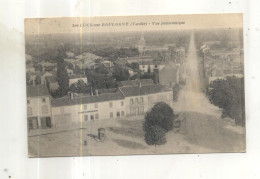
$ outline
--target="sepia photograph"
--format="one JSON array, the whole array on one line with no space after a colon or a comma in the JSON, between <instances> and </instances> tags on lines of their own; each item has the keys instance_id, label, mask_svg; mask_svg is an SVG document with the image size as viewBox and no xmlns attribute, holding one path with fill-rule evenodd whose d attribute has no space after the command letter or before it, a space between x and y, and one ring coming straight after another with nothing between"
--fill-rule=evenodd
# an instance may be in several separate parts
<instances>
[{"instance_id":1,"label":"sepia photograph","mask_svg":"<svg viewBox=\"0 0 260 179\"><path fill-rule=\"evenodd\" d=\"M28 157L62 157L77 156L170 154L246 152L246 133L244 77L244 61L243 18L242 14L192 14L188 15L176 15L101 17L26 18L24 22L25 30L25 44L27 120Z\"/></svg>"}]
</instances>

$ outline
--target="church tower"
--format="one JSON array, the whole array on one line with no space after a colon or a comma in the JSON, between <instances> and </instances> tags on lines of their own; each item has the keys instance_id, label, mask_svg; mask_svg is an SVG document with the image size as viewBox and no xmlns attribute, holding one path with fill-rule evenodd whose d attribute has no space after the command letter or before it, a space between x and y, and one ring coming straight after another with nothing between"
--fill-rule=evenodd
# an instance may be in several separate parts
<instances>
[{"instance_id":1,"label":"church tower","mask_svg":"<svg viewBox=\"0 0 260 179\"><path fill-rule=\"evenodd\" d=\"M143 31L139 40L136 45L136 49L137 47L139 52L141 54L143 54L144 49L146 45L146 43L144 38Z\"/></svg>"}]
</instances>

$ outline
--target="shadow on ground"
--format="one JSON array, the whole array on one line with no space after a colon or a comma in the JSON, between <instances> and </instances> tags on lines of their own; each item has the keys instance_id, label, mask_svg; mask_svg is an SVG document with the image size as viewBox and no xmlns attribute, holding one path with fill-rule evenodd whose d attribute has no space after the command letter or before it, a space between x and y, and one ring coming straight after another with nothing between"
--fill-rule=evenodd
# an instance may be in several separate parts
<instances>
[{"instance_id":1,"label":"shadow on ground","mask_svg":"<svg viewBox=\"0 0 260 179\"><path fill-rule=\"evenodd\" d=\"M147 147L139 143L127 140L116 139L112 140L120 146L131 149L146 149Z\"/></svg>"},{"instance_id":2,"label":"shadow on ground","mask_svg":"<svg viewBox=\"0 0 260 179\"><path fill-rule=\"evenodd\" d=\"M144 132L142 128L143 124L143 120L131 121L133 120L121 120L117 122L122 126L118 127L108 127L108 130L116 134L132 137L137 138L135 137L142 138L144 137Z\"/></svg>"},{"instance_id":3,"label":"shadow on ground","mask_svg":"<svg viewBox=\"0 0 260 179\"><path fill-rule=\"evenodd\" d=\"M240 134L233 131L229 130L224 127L225 124L223 120L210 115L207 115L194 112L186 112L179 115L179 120L181 120L181 125L178 132L179 133L185 136L186 141L192 144L208 148L210 148L219 152L241 152L245 151L245 134ZM195 152L197 151L192 151Z\"/></svg>"}]
</instances>

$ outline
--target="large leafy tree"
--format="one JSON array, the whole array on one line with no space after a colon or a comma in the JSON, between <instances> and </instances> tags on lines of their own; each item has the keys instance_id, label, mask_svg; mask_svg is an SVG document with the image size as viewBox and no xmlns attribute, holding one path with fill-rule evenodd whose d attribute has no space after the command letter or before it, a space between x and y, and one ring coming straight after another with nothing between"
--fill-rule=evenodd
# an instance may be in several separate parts
<instances>
[{"instance_id":1,"label":"large leafy tree","mask_svg":"<svg viewBox=\"0 0 260 179\"><path fill-rule=\"evenodd\" d=\"M124 81L129 79L130 75L127 69L122 67L118 65L116 65L113 70L113 74L112 75L114 79L115 77L116 81Z\"/></svg>"},{"instance_id":2,"label":"large leafy tree","mask_svg":"<svg viewBox=\"0 0 260 179\"><path fill-rule=\"evenodd\" d=\"M229 117L235 120L236 124L244 126L245 124L245 116L244 95L244 79L242 78L237 78L233 76L234 77L228 77L225 79L219 79L212 82L209 87L210 89L208 93L208 96L211 103L217 106L221 109L222 109L222 117Z\"/></svg>"},{"instance_id":3,"label":"large leafy tree","mask_svg":"<svg viewBox=\"0 0 260 179\"><path fill-rule=\"evenodd\" d=\"M169 105L164 102L159 102L155 104L151 110L147 112L145 118L145 122L143 126L144 130L146 131L150 129L150 126L154 126L157 125L159 126L167 132L173 129L174 119L174 115L173 110Z\"/></svg>"},{"instance_id":4,"label":"large leafy tree","mask_svg":"<svg viewBox=\"0 0 260 179\"><path fill-rule=\"evenodd\" d=\"M91 85L92 86L92 90L101 89L116 88L117 86L117 84L115 80L108 75L103 73L99 73L94 70L86 69L86 72L85 70L88 80L88 81Z\"/></svg>"},{"instance_id":5,"label":"large leafy tree","mask_svg":"<svg viewBox=\"0 0 260 179\"><path fill-rule=\"evenodd\" d=\"M150 125L149 130L146 131L145 136L145 140L148 145L154 145L156 147L158 145L162 145L166 143L166 136L165 138L166 131L164 129L157 125L153 125L155 126L151 126Z\"/></svg>"},{"instance_id":6,"label":"large leafy tree","mask_svg":"<svg viewBox=\"0 0 260 179\"><path fill-rule=\"evenodd\" d=\"M174 115L172 108L167 104L163 102L158 102L160 103L155 104L153 108L149 111L147 112L145 117L145 121L143 125L143 129L145 132L145 142L149 145L159 145L165 144L166 142L165 134L169 131L173 129Z\"/></svg>"}]
</instances>

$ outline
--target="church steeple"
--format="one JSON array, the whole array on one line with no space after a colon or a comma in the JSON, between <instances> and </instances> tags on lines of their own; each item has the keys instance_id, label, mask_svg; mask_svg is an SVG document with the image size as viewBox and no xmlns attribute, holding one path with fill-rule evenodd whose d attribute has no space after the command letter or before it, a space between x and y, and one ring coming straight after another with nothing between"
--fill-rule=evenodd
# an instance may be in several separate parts
<instances>
[{"instance_id":1,"label":"church steeple","mask_svg":"<svg viewBox=\"0 0 260 179\"><path fill-rule=\"evenodd\" d=\"M136 45L136 47L137 47L140 54L143 54L143 51L146 45L144 37L143 32L142 33L139 40Z\"/></svg>"},{"instance_id":2,"label":"church steeple","mask_svg":"<svg viewBox=\"0 0 260 179\"><path fill-rule=\"evenodd\" d=\"M145 40L143 35L143 31L142 33L138 44L144 46L145 46Z\"/></svg>"}]
</instances>

